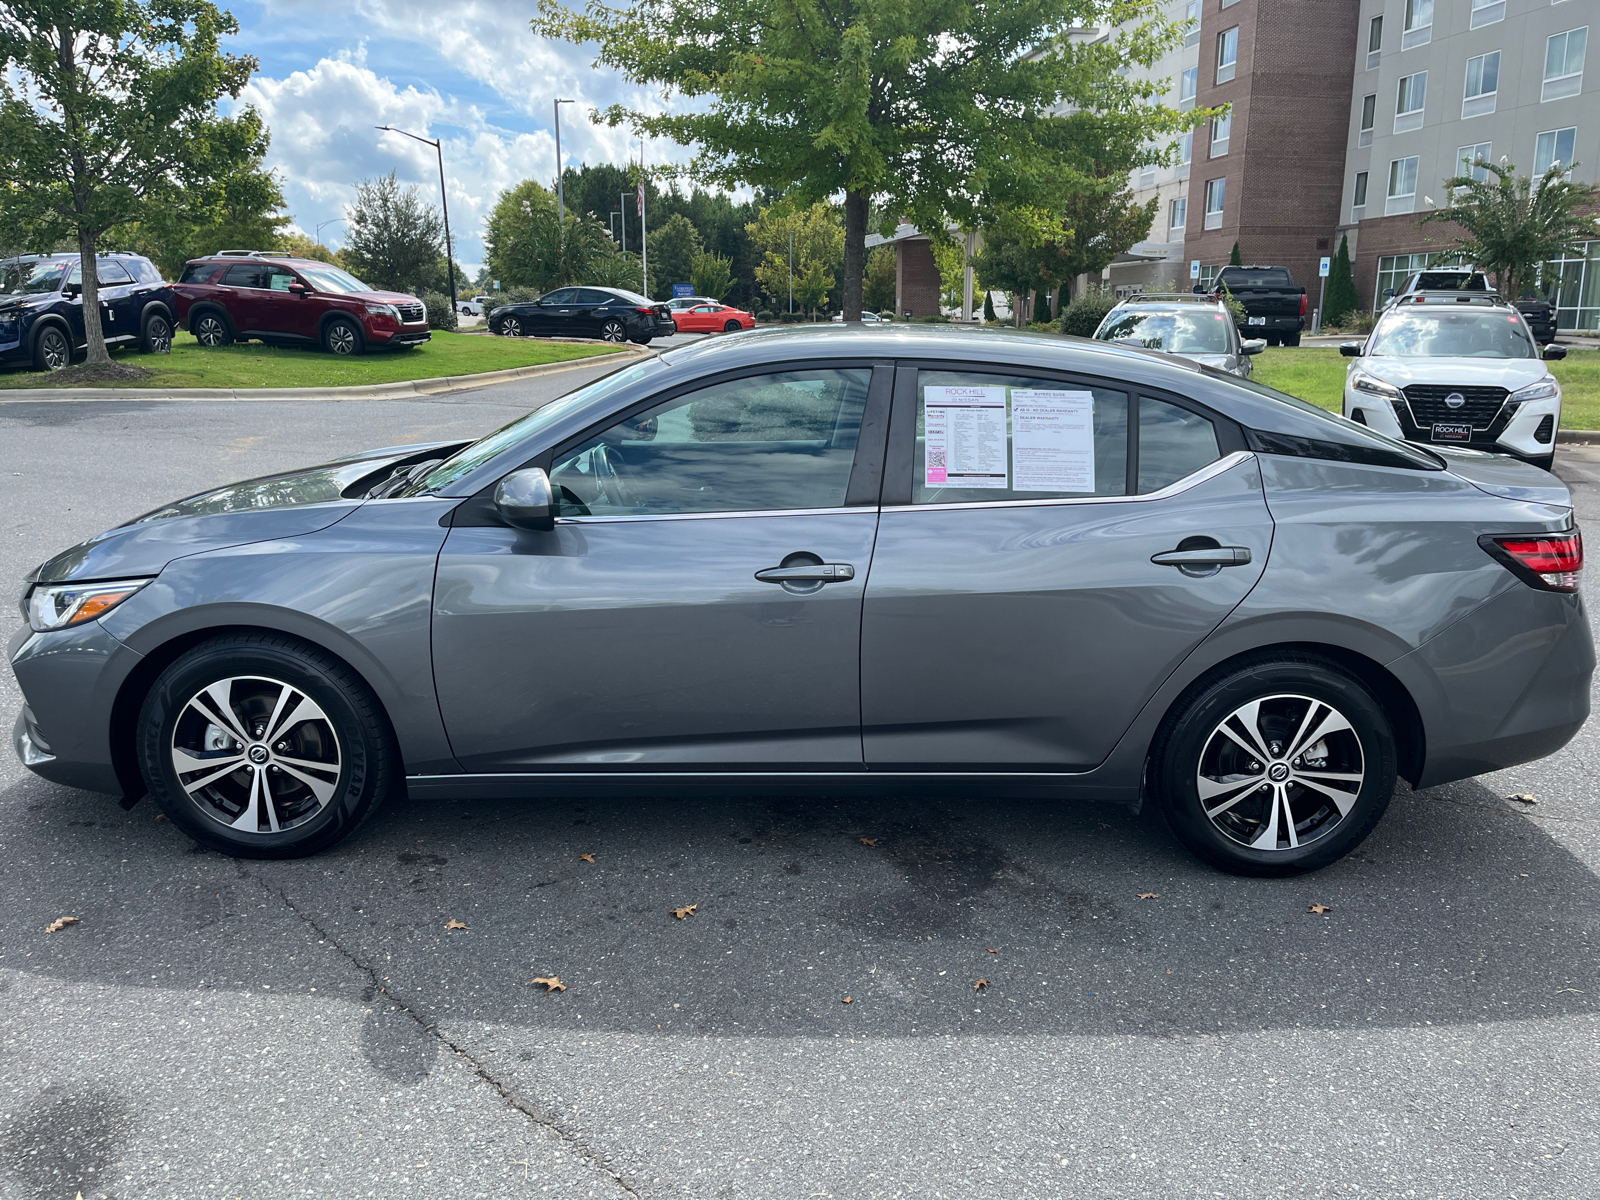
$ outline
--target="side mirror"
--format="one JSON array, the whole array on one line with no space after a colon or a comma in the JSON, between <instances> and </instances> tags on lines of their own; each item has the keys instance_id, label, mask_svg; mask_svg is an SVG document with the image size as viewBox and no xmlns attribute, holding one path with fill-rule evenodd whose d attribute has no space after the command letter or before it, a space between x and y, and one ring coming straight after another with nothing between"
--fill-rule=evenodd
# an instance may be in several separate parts
<instances>
[{"instance_id":1,"label":"side mirror","mask_svg":"<svg viewBox=\"0 0 1600 1200\"><path fill-rule=\"evenodd\" d=\"M306 285L297 280L289 283L287 288L288 292L297 296L303 296L307 294L309 290Z\"/></svg>"},{"instance_id":2,"label":"side mirror","mask_svg":"<svg viewBox=\"0 0 1600 1200\"><path fill-rule=\"evenodd\" d=\"M1383 290L1382 295L1385 298L1393 298L1396 294L1394 288L1387 288Z\"/></svg>"},{"instance_id":3,"label":"side mirror","mask_svg":"<svg viewBox=\"0 0 1600 1200\"><path fill-rule=\"evenodd\" d=\"M1547 361L1559 361L1566 358L1568 351L1566 347L1552 344L1545 347L1542 353L1542 358Z\"/></svg>"},{"instance_id":4,"label":"side mirror","mask_svg":"<svg viewBox=\"0 0 1600 1200\"><path fill-rule=\"evenodd\" d=\"M1364 343L1352 341L1350 342L1341 343L1339 349L1342 356L1349 357L1360 357Z\"/></svg>"},{"instance_id":5,"label":"side mirror","mask_svg":"<svg viewBox=\"0 0 1600 1200\"><path fill-rule=\"evenodd\" d=\"M63 288L63 294L70 299L79 297L82 293L82 284L68 283Z\"/></svg>"},{"instance_id":6,"label":"side mirror","mask_svg":"<svg viewBox=\"0 0 1600 1200\"><path fill-rule=\"evenodd\" d=\"M1241 341L1241 353L1247 356L1259 354L1263 352L1267 345L1266 339L1246 339Z\"/></svg>"},{"instance_id":7,"label":"side mirror","mask_svg":"<svg viewBox=\"0 0 1600 1200\"><path fill-rule=\"evenodd\" d=\"M554 508L552 486L547 472L541 468L525 468L508 475L499 482L494 493L494 505L502 521L511 527L525 530L546 532L554 529Z\"/></svg>"}]
</instances>

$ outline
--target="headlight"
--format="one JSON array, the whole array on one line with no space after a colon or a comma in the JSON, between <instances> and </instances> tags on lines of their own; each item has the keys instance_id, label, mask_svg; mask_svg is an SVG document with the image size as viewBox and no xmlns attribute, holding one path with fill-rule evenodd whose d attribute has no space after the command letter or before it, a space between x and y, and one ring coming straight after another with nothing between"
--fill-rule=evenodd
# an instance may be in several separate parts
<instances>
[{"instance_id":1,"label":"headlight","mask_svg":"<svg viewBox=\"0 0 1600 1200\"><path fill-rule=\"evenodd\" d=\"M1400 389L1393 385L1363 372L1355 372L1350 383L1356 391L1394 401L1404 401L1404 396Z\"/></svg>"},{"instance_id":2,"label":"headlight","mask_svg":"<svg viewBox=\"0 0 1600 1200\"><path fill-rule=\"evenodd\" d=\"M1546 376L1544 379L1514 392L1507 398L1514 403L1519 403L1560 397L1560 387L1553 376Z\"/></svg>"},{"instance_id":3,"label":"headlight","mask_svg":"<svg viewBox=\"0 0 1600 1200\"><path fill-rule=\"evenodd\" d=\"M24 600L24 612L31 629L37 632L59 630L97 619L148 584L149 578L122 581L56 584L35 584Z\"/></svg>"},{"instance_id":4,"label":"headlight","mask_svg":"<svg viewBox=\"0 0 1600 1200\"><path fill-rule=\"evenodd\" d=\"M384 315L399 320L399 312L396 306L388 304L376 303L367 303L365 306L368 312L379 315Z\"/></svg>"}]
</instances>

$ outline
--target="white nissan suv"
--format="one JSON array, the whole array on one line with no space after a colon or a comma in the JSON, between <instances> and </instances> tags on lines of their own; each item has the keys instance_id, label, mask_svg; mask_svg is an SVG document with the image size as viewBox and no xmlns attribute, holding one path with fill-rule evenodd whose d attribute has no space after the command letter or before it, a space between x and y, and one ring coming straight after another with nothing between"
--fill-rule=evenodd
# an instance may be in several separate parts
<instances>
[{"instance_id":1,"label":"white nissan suv","mask_svg":"<svg viewBox=\"0 0 1600 1200\"><path fill-rule=\"evenodd\" d=\"M1402 297L1382 314L1366 341L1343 343L1341 353L1356 360L1348 368L1343 400L1343 415L1389 435L1424 444L1440 444L1515 455L1548 470L1552 464L1561 403L1561 388L1543 361L1565 358L1567 349L1553 345L1540 352L1521 313L1491 292L1421 292Z\"/></svg>"}]
</instances>

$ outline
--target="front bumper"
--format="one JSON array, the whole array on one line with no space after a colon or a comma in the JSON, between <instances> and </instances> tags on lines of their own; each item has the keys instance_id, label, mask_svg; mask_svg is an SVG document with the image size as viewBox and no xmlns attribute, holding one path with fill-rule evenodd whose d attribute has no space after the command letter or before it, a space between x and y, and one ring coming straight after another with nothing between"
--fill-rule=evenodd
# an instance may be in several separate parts
<instances>
[{"instance_id":1,"label":"front bumper","mask_svg":"<svg viewBox=\"0 0 1600 1200\"><path fill-rule=\"evenodd\" d=\"M120 796L124 791L114 764L111 745L112 714L121 686L142 657L110 634L96 620L79 627L39 635L23 627L9 645L9 659L25 701L13 731L13 745L23 765L44 778L68 786Z\"/></svg>"},{"instance_id":2,"label":"front bumper","mask_svg":"<svg viewBox=\"0 0 1600 1200\"><path fill-rule=\"evenodd\" d=\"M1474 426L1470 442L1452 442L1444 444L1497 453L1511 454L1526 459L1539 459L1549 456L1554 450L1555 430L1559 428L1561 405L1559 397L1516 404L1506 403L1486 427ZM1347 388L1344 394L1344 414L1392 437L1424 445L1434 445L1431 430L1417 425L1408 406Z\"/></svg>"},{"instance_id":3,"label":"front bumper","mask_svg":"<svg viewBox=\"0 0 1600 1200\"><path fill-rule=\"evenodd\" d=\"M390 345L416 345L425 343L431 340L431 330L424 325L403 327L396 329L384 329L370 330L368 335L373 344Z\"/></svg>"}]
</instances>

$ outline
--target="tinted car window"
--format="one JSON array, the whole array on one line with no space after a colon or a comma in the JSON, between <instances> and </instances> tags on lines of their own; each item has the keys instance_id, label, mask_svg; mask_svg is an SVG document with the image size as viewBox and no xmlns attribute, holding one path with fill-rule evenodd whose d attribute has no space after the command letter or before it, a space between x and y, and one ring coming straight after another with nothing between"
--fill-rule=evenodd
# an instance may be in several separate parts
<instances>
[{"instance_id":1,"label":"tinted car window","mask_svg":"<svg viewBox=\"0 0 1600 1200\"><path fill-rule=\"evenodd\" d=\"M1123 391L1008 375L927 371L919 373L913 504L1060 498L1126 494L1128 442L1128 400Z\"/></svg>"},{"instance_id":2,"label":"tinted car window","mask_svg":"<svg viewBox=\"0 0 1600 1200\"><path fill-rule=\"evenodd\" d=\"M1141 397L1138 406L1138 492L1145 493L1158 490L1180 480L1219 458L1220 452L1215 427L1209 419L1170 403L1149 397Z\"/></svg>"},{"instance_id":3,"label":"tinted car window","mask_svg":"<svg viewBox=\"0 0 1600 1200\"><path fill-rule=\"evenodd\" d=\"M1285 288L1292 286L1289 271L1285 268L1264 268L1260 269L1224 268L1217 281L1232 286L1236 285Z\"/></svg>"},{"instance_id":4,"label":"tinted car window","mask_svg":"<svg viewBox=\"0 0 1600 1200\"><path fill-rule=\"evenodd\" d=\"M542 302L559 305L574 303L578 290L574 288L562 288L549 293L542 297Z\"/></svg>"},{"instance_id":5,"label":"tinted car window","mask_svg":"<svg viewBox=\"0 0 1600 1200\"><path fill-rule=\"evenodd\" d=\"M7 266L0 281L0 294L43 294L56 291L68 264L64 261L32 260Z\"/></svg>"},{"instance_id":6,"label":"tinted car window","mask_svg":"<svg viewBox=\"0 0 1600 1200\"><path fill-rule=\"evenodd\" d=\"M276 291L287 292L290 284L296 282L297 278L294 273L284 268L276 266L267 267L266 286L271 290Z\"/></svg>"},{"instance_id":7,"label":"tinted car window","mask_svg":"<svg viewBox=\"0 0 1600 1200\"><path fill-rule=\"evenodd\" d=\"M102 285L113 286L130 284L134 282L133 277L121 263L107 260L96 263L96 274L98 282Z\"/></svg>"},{"instance_id":8,"label":"tinted car window","mask_svg":"<svg viewBox=\"0 0 1600 1200\"><path fill-rule=\"evenodd\" d=\"M1461 290L1488 291L1485 277L1480 273L1448 272L1421 272L1417 277L1414 290Z\"/></svg>"},{"instance_id":9,"label":"tinted car window","mask_svg":"<svg viewBox=\"0 0 1600 1200\"><path fill-rule=\"evenodd\" d=\"M139 282L158 283L162 282L161 272L154 264L147 259L130 259L127 264L135 277Z\"/></svg>"},{"instance_id":10,"label":"tinted car window","mask_svg":"<svg viewBox=\"0 0 1600 1200\"><path fill-rule=\"evenodd\" d=\"M267 268L260 264L236 264L228 268L221 281L224 286L263 289L267 287Z\"/></svg>"},{"instance_id":11,"label":"tinted car window","mask_svg":"<svg viewBox=\"0 0 1600 1200\"><path fill-rule=\"evenodd\" d=\"M186 266L178 282L185 283L196 283L207 282L216 271L218 267L213 263L191 263Z\"/></svg>"},{"instance_id":12,"label":"tinted car window","mask_svg":"<svg viewBox=\"0 0 1600 1200\"><path fill-rule=\"evenodd\" d=\"M593 306L602 306L611 302L615 299L611 294L594 289L578 289L576 300L572 301L580 305Z\"/></svg>"},{"instance_id":13,"label":"tinted car window","mask_svg":"<svg viewBox=\"0 0 1600 1200\"><path fill-rule=\"evenodd\" d=\"M555 459L551 475L563 494L562 515L624 516L839 507L844 503L870 377L869 369L824 369L769 374L720 383L669 401L620 422Z\"/></svg>"}]
</instances>

